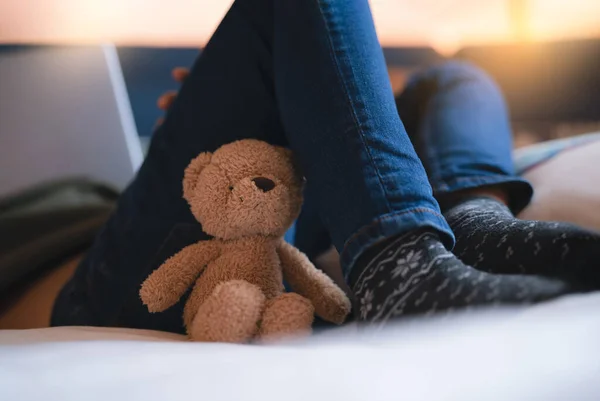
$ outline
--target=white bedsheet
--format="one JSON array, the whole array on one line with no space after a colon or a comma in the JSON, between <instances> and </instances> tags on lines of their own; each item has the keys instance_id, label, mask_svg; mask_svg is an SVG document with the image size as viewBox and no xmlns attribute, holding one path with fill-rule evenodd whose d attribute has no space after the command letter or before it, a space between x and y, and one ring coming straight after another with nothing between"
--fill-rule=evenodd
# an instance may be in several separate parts
<instances>
[{"instance_id":1,"label":"white bedsheet","mask_svg":"<svg viewBox=\"0 0 600 401\"><path fill-rule=\"evenodd\" d=\"M530 308L470 314L442 320L416 321L378 332L358 332L354 326L316 336L307 341L265 346L190 343L181 336L163 333L122 329L82 328L62 328L0 332L0 400L91 401L141 400L145 401L186 400L233 401L256 400L317 401L442 400L505 401L600 400L600 293L568 297Z\"/></svg>"}]
</instances>

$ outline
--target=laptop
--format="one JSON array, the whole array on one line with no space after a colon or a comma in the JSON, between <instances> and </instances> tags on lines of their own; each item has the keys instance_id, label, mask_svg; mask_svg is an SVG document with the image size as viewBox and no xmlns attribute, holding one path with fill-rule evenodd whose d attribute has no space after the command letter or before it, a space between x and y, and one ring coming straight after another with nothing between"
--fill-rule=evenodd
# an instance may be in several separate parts
<instances>
[{"instance_id":1,"label":"laptop","mask_svg":"<svg viewBox=\"0 0 600 401\"><path fill-rule=\"evenodd\" d=\"M112 186L121 191L133 177L143 160L143 151L136 128L117 52L113 45L93 46L0 46L0 197L50 181L74 177L86 177Z\"/></svg>"}]
</instances>

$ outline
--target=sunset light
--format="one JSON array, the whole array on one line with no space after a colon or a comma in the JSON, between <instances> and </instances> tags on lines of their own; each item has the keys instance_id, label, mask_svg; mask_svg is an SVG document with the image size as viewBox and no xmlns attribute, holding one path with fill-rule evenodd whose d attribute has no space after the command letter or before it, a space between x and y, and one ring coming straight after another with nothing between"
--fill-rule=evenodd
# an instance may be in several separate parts
<instances>
[{"instance_id":1,"label":"sunset light","mask_svg":"<svg viewBox=\"0 0 600 401\"><path fill-rule=\"evenodd\" d=\"M596 0L572 0L567 3L561 0L391 0L371 0L372 8L382 45L418 45L429 44L446 53L464 45L525 40L542 41L569 38L600 37L600 2ZM0 42L31 42L70 43L113 42L120 44L174 46L200 46L205 43L231 4L230 0L5 0L0 3Z\"/></svg>"}]
</instances>

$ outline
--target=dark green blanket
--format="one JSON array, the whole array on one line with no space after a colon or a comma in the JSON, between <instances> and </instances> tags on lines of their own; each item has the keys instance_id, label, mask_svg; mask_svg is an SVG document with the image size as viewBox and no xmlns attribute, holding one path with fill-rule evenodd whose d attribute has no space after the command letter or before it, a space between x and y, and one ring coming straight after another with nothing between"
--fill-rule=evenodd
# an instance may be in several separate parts
<instances>
[{"instance_id":1,"label":"dark green blanket","mask_svg":"<svg viewBox=\"0 0 600 401\"><path fill-rule=\"evenodd\" d=\"M73 255L89 246L99 229L108 217L119 194L110 187L83 179L70 179L41 185L0 200L0 295L16 283L45 268Z\"/></svg>"}]
</instances>

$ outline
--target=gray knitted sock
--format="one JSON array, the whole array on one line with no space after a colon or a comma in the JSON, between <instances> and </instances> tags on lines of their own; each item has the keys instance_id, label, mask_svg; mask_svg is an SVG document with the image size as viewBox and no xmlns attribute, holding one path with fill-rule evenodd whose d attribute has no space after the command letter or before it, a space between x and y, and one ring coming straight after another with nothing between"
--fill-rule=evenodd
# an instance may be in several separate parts
<instances>
[{"instance_id":1,"label":"gray knitted sock","mask_svg":"<svg viewBox=\"0 0 600 401\"><path fill-rule=\"evenodd\" d=\"M519 276L497 275L482 272L464 264L444 247L436 234L428 231L420 231L395 238L368 251L360 258L351 274L349 282L357 298L356 314L360 320L371 322L385 322L390 319L403 316L418 314L428 314L471 306L525 304L537 302L556 297L572 290L570 284L561 280L534 276Z\"/></svg>"},{"instance_id":2,"label":"gray knitted sock","mask_svg":"<svg viewBox=\"0 0 600 401\"><path fill-rule=\"evenodd\" d=\"M532 221L521 220L514 217L508 207L498 201L488 198L474 198L456 205L445 212L445 216L456 237L456 244L454 252L462 261L486 272L509 274L531 274L561 276L571 276L595 289L600 288L600 235L567 223Z\"/></svg>"}]
</instances>

